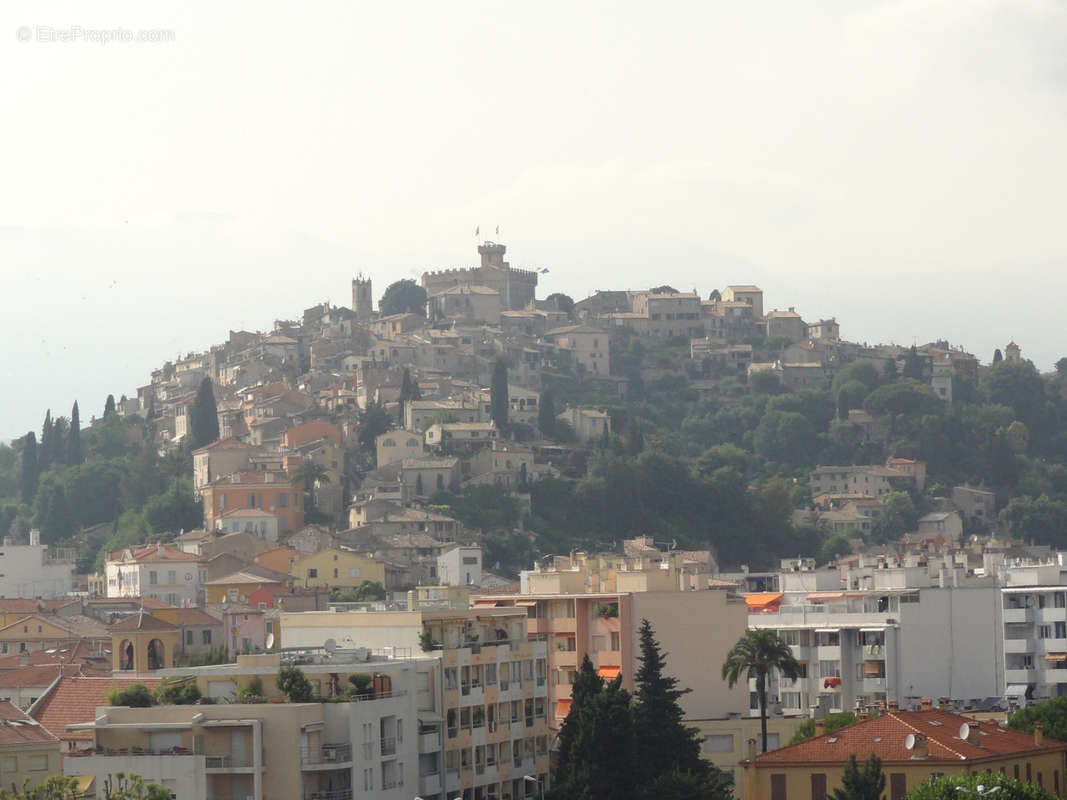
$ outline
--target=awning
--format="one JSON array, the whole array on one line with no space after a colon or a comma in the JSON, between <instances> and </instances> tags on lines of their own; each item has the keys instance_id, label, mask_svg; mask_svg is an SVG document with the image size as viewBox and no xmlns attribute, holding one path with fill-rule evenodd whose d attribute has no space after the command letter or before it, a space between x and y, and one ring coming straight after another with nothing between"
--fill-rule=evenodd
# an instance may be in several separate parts
<instances>
[{"instance_id":1,"label":"awning","mask_svg":"<svg viewBox=\"0 0 1067 800\"><path fill-rule=\"evenodd\" d=\"M598 670L598 675L606 680L613 680L618 677L621 671L621 667L617 666L601 666Z\"/></svg>"},{"instance_id":2,"label":"awning","mask_svg":"<svg viewBox=\"0 0 1067 800\"><path fill-rule=\"evenodd\" d=\"M1024 697L1028 690L1028 684L1008 684L1005 695L1008 697Z\"/></svg>"},{"instance_id":3,"label":"awning","mask_svg":"<svg viewBox=\"0 0 1067 800\"><path fill-rule=\"evenodd\" d=\"M576 632L572 631L553 631L553 635L561 637L566 637L570 638L572 637L576 637Z\"/></svg>"},{"instance_id":4,"label":"awning","mask_svg":"<svg viewBox=\"0 0 1067 800\"><path fill-rule=\"evenodd\" d=\"M1051 652L1045 655L1045 660L1048 662L1052 662L1067 661L1067 652L1057 652L1053 653Z\"/></svg>"},{"instance_id":5,"label":"awning","mask_svg":"<svg viewBox=\"0 0 1067 800\"><path fill-rule=\"evenodd\" d=\"M475 608L486 607L496 607L500 601L490 600L478 600L473 603Z\"/></svg>"},{"instance_id":6,"label":"awning","mask_svg":"<svg viewBox=\"0 0 1067 800\"><path fill-rule=\"evenodd\" d=\"M864 677L872 677L876 678L885 677L885 667L883 661L873 660L871 661L865 661L863 667Z\"/></svg>"},{"instance_id":7,"label":"awning","mask_svg":"<svg viewBox=\"0 0 1067 800\"><path fill-rule=\"evenodd\" d=\"M749 609L753 611L775 610L779 607L783 597L783 593L752 593L744 595L745 601Z\"/></svg>"},{"instance_id":8,"label":"awning","mask_svg":"<svg viewBox=\"0 0 1067 800\"><path fill-rule=\"evenodd\" d=\"M824 602L834 600L839 600L844 598L844 592L825 592L812 592L807 595L807 600L813 602Z\"/></svg>"},{"instance_id":9,"label":"awning","mask_svg":"<svg viewBox=\"0 0 1067 800\"><path fill-rule=\"evenodd\" d=\"M883 633L887 630L884 628L863 627L859 628L859 632L870 633Z\"/></svg>"},{"instance_id":10,"label":"awning","mask_svg":"<svg viewBox=\"0 0 1067 800\"><path fill-rule=\"evenodd\" d=\"M537 601L533 600L520 600L515 602L515 607L533 607L537 605Z\"/></svg>"},{"instance_id":11,"label":"awning","mask_svg":"<svg viewBox=\"0 0 1067 800\"><path fill-rule=\"evenodd\" d=\"M566 717L570 710L572 701L569 697L565 699L559 699L557 702L556 713L556 717L561 719Z\"/></svg>"},{"instance_id":12,"label":"awning","mask_svg":"<svg viewBox=\"0 0 1067 800\"><path fill-rule=\"evenodd\" d=\"M816 628L815 631L817 633L839 633L841 629L837 628Z\"/></svg>"}]
</instances>

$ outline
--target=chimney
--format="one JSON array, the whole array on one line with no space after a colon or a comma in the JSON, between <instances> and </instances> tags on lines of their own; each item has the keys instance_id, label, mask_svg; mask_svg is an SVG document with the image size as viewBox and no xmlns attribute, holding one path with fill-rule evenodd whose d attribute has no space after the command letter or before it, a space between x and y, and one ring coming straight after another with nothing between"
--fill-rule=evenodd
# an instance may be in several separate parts
<instances>
[{"instance_id":1,"label":"chimney","mask_svg":"<svg viewBox=\"0 0 1067 800\"><path fill-rule=\"evenodd\" d=\"M1034 743L1035 747L1044 747L1044 738L1043 725L1040 723L1035 723L1034 728Z\"/></svg>"},{"instance_id":2,"label":"chimney","mask_svg":"<svg viewBox=\"0 0 1067 800\"><path fill-rule=\"evenodd\" d=\"M931 698L925 697L921 699L920 706L920 711L928 711L932 710L932 702Z\"/></svg>"},{"instance_id":3,"label":"chimney","mask_svg":"<svg viewBox=\"0 0 1067 800\"><path fill-rule=\"evenodd\" d=\"M946 696L939 697L939 709L945 711L951 711L951 702L950 698Z\"/></svg>"},{"instance_id":4,"label":"chimney","mask_svg":"<svg viewBox=\"0 0 1067 800\"><path fill-rule=\"evenodd\" d=\"M915 746L914 744L912 759L925 759L929 757L928 747L928 743L926 735L919 733L915 735Z\"/></svg>"},{"instance_id":5,"label":"chimney","mask_svg":"<svg viewBox=\"0 0 1067 800\"><path fill-rule=\"evenodd\" d=\"M755 761L757 753L756 738L749 738L747 741L747 757L749 761Z\"/></svg>"},{"instance_id":6,"label":"chimney","mask_svg":"<svg viewBox=\"0 0 1067 800\"><path fill-rule=\"evenodd\" d=\"M889 712L894 713L899 711L899 706L898 701L894 700L889 700L888 704L888 708Z\"/></svg>"},{"instance_id":7,"label":"chimney","mask_svg":"<svg viewBox=\"0 0 1067 800\"><path fill-rule=\"evenodd\" d=\"M825 734L825 718L820 718L815 720L814 724L815 734L816 737Z\"/></svg>"}]
</instances>

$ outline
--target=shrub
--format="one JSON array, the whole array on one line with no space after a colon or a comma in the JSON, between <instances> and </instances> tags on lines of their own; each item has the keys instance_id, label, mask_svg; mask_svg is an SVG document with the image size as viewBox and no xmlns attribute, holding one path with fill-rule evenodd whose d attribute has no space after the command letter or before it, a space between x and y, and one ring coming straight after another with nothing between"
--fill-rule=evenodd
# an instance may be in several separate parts
<instances>
[{"instance_id":1,"label":"shrub","mask_svg":"<svg viewBox=\"0 0 1067 800\"><path fill-rule=\"evenodd\" d=\"M357 690L362 691L368 688L372 682L373 678L369 673L356 673L349 676L349 681Z\"/></svg>"},{"instance_id":2,"label":"shrub","mask_svg":"<svg viewBox=\"0 0 1067 800\"><path fill-rule=\"evenodd\" d=\"M997 788L996 794L991 795L998 800L1053 800L1055 796L1037 785L1021 782L997 773L950 776L925 781L906 794L906 800L958 800L963 796L977 798L983 794L990 795L990 789ZM982 787L980 795L978 787Z\"/></svg>"},{"instance_id":3,"label":"shrub","mask_svg":"<svg viewBox=\"0 0 1067 800\"><path fill-rule=\"evenodd\" d=\"M120 692L116 685L107 692L107 698L110 705L138 708L151 707L155 702L152 692L143 684L137 683L129 686Z\"/></svg>"},{"instance_id":4,"label":"shrub","mask_svg":"<svg viewBox=\"0 0 1067 800\"><path fill-rule=\"evenodd\" d=\"M313 687L303 672L298 667L290 666L282 666L279 671L277 679L277 684L280 691L285 695L289 702L298 703L311 702L313 698Z\"/></svg>"},{"instance_id":5,"label":"shrub","mask_svg":"<svg viewBox=\"0 0 1067 800\"><path fill-rule=\"evenodd\" d=\"M201 693L196 683L188 679L178 679L176 680L165 680L161 682L155 693L155 701L160 704L175 705L187 705L196 704L201 698Z\"/></svg>"}]
</instances>

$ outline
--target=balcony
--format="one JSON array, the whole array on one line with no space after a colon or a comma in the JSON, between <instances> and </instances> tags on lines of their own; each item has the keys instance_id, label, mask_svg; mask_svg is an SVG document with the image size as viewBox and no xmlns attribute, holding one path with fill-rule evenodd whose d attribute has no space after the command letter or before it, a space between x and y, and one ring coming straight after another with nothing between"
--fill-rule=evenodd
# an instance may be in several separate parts
<instances>
[{"instance_id":1,"label":"balcony","mask_svg":"<svg viewBox=\"0 0 1067 800\"><path fill-rule=\"evenodd\" d=\"M441 739L441 734L437 732L420 734L418 738L418 753L423 754L436 752L440 750L442 746Z\"/></svg>"},{"instance_id":2,"label":"balcony","mask_svg":"<svg viewBox=\"0 0 1067 800\"><path fill-rule=\"evenodd\" d=\"M1033 612L1033 608L1005 608L1003 611L1003 621L1005 624L1016 623L1032 623L1034 618Z\"/></svg>"},{"instance_id":3,"label":"balcony","mask_svg":"<svg viewBox=\"0 0 1067 800\"><path fill-rule=\"evenodd\" d=\"M321 748L302 749L301 755L303 766L312 769L327 768L345 768L350 767L353 760L352 755L352 746L348 743L341 743L337 744L324 744Z\"/></svg>"},{"instance_id":4,"label":"balcony","mask_svg":"<svg viewBox=\"0 0 1067 800\"><path fill-rule=\"evenodd\" d=\"M441 774L436 772L420 776L419 781L419 795L424 797L434 795L440 792L442 788Z\"/></svg>"},{"instance_id":5,"label":"balcony","mask_svg":"<svg viewBox=\"0 0 1067 800\"><path fill-rule=\"evenodd\" d=\"M1034 639L1030 638L1014 638L1004 640L1004 652L1007 654L1018 654L1033 653L1036 648L1036 643Z\"/></svg>"},{"instance_id":6,"label":"balcony","mask_svg":"<svg viewBox=\"0 0 1067 800\"><path fill-rule=\"evenodd\" d=\"M352 800L353 794L351 789L346 789L342 790L324 791L306 793L304 796L305 800Z\"/></svg>"},{"instance_id":7,"label":"balcony","mask_svg":"<svg viewBox=\"0 0 1067 800\"><path fill-rule=\"evenodd\" d=\"M236 770L244 770L252 768L252 764L250 758L235 759L227 755L215 755L211 756L205 756L205 768L207 772L226 772Z\"/></svg>"},{"instance_id":8,"label":"balcony","mask_svg":"<svg viewBox=\"0 0 1067 800\"><path fill-rule=\"evenodd\" d=\"M1037 672L1032 668L1027 669L1021 668L1009 668L1005 670L1005 679L1007 683L1020 684L1026 684L1036 682L1037 678Z\"/></svg>"},{"instance_id":9,"label":"balcony","mask_svg":"<svg viewBox=\"0 0 1067 800\"><path fill-rule=\"evenodd\" d=\"M383 757L396 755L397 741L395 737L387 737L380 740L380 752Z\"/></svg>"}]
</instances>

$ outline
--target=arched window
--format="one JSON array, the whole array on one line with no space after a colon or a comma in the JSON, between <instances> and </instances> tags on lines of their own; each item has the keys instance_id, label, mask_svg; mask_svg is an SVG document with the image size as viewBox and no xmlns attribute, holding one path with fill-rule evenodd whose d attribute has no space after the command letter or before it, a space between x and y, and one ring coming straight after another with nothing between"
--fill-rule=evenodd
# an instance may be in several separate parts
<instances>
[{"instance_id":1,"label":"arched window","mask_svg":"<svg viewBox=\"0 0 1067 800\"><path fill-rule=\"evenodd\" d=\"M392 438L388 438L383 441L383 446L387 447L391 447L396 446L395 442Z\"/></svg>"},{"instance_id":2,"label":"arched window","mask_svg":"<svg viewBox=\"0 0 1067 800\"><path fill-rule=\"evenodd\" d=\"M120 662L119 667L120 670L133 670L134 650L132 642L127 639L122 642L119 649Z\"/></svg>"},{"instance_id":3,"label":"arched window","mask_svg":"<svg viewBox=\"0 0 1067 800\"><path fill-rule=\"evenodd\" d=\"M147 666L149 670L156 670L164 667L164 647L162 641L158 639L152 639L147 646Z\"/></svg>"}]
</instances>

